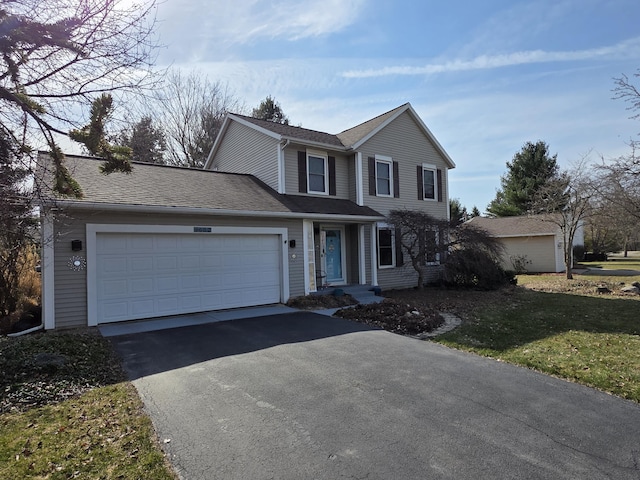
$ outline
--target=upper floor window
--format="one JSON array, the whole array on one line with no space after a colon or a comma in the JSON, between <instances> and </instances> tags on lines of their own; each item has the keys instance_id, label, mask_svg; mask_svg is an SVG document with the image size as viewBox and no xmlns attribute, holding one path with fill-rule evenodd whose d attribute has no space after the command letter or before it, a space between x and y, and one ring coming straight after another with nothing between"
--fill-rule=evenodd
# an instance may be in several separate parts
<instances>
[{"instance_id":1,"label":"upper floor window","mask_svg":"<svg viewBox=\"0 0 640 480\"><path fill-rule=\"evenodd\" d=\"M379 196L392 196L393 182L393 164L391 158L387 157L376 156L375 168L376 170L376 194Z\"/></svg>"},{"instance_id":2,"label":"upper floor window","mask_svg":"<svg viewBox=\"0 0 640 480\"><path fill-rule=\"evenodd\" d=\"M298 192L306 194L326 195L335 196L337 193L336 170L336 157L330 155L326 152L313 150L300 150L297 152L298 160Z\"/></svg>"},{"instance_id":3,"label":"upper floor window","mask_svg":"<svg viewBox=\"0 0 640 480\"><path fill-rule=\"evenodd\" d=\"M368 157L369 181L369 194L373 196L388 197L393 197L397 198L400 196L399 175L399 165L397 161L393 161L391 157L380 155L375 155L375 157Z\"/></svg>"},{"instance_id":4,"label":"upper floor window","mask_svg":"<svg viewBox=\"0 0 640 480\"><path fill-rule=\"evenodd\" d=\"M423 164L422 167L422 183L423 199L434 200L438 198L437 183L437 171L436 167L431 165Z\"/></svg>"},{"instance_id":5,"label":"upper floor window","mask_svg":"<svg viewBox=\"0 0 640 480\"><path fill-rule=\"evenodd\" d=\"M327 156L314 153L307 153L307 160L308 184L308 193L317 193L328 194L328 183L327 160Z\"/></svg>"}]
</instances>

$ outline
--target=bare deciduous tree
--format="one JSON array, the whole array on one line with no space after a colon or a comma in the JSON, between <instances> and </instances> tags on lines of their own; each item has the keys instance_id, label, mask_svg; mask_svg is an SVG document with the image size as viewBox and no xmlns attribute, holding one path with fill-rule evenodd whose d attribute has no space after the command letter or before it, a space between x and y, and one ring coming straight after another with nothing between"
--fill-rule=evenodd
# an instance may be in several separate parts
<instances>
[{"instance_id":1,"label":"bare deciduous tree","mask_svg":"<svg viewBox=\"0 0 640 480\"><path fill-rule=\"evenodd\" d=\"M168 163L192 167L202 167L214 143L227 111L238 111L244 109L225 85L219 82L213 82L199 73L184 74L179 71L172 71L167 74L163 87L157 91L153 103L150 107L156 124L161 126L166 138Z\"/></svg>"},{"instance_id":2,"label":"bare deciduous tree","mask_svg":"<svg viewBox=\"0 0 640 480\"><path fill-rule=\"evenodd\" d=\"M445 280L461 286L480 286L484 288L491 288L503 283L506 277L499 265L499 259L503 249L502 243L484 230L473 225L436 218L425 212L413 210L394 210L387 216L387 223L394 226L396 234L396 241L401 243L402 252L408 255L412 266L418 275L417 288L423 288L428 267L437 261L444 266Z\"/></svg>"},{"instance_id":3,"label":"bare deciduous tree","mask_svg":"<svg viewBox=\"0 0 640 480\"><path fill-rule=\"evenodd\" d=\"M568 171L561 172L546 182L538 191L531 208L535 213L542 214L545 220L558 226L563 236L563 253L566 275L566 279L572 279L573 257L573 247L576 233L590 213L590 202L595 193L594 183L589 175L592 168L588 165L586 156Z\"/></svg>"},{"instance_id":4,"label":"bare deciduous tree","mask_svg":"<svg viewBox=\"0 0 640 480\"><path fill-rule=\"evenodd\" d=\"M58 135L67 135L68 131L84 123L79 112L88 106L94 98L105 92L133 92L151 84L152 53L155 47L153 32L155 21L154 14L155 0L142 0L133 4L123 0L11 0L0 5L0 28L3 40L0 44L0 129L20 147L16 161L28 161L34 145L40 148L45 145L50 149L55 166L56 190L63 194L81 196L81 190L64 166L64 158L58 146Z\"/></svg>"}]
</instances>

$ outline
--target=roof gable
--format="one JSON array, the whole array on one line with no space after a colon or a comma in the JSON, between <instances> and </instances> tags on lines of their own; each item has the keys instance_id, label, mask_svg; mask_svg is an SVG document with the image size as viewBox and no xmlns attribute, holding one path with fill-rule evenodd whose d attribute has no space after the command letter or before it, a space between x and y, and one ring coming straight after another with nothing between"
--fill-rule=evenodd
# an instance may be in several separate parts
<instances>
[{"instance_id":1,"label":"roof gable","mask_svg":"<svg viewBox=\"0 0 640 480\"><path fill-rule=\"evenodd\" d=\"M443 157L449 168L455 168L455 164L451 158L429 129L415 111L409 102L405 104L367 121L357 126L342 132L337 135L346 146L351 149L356 150L406 111L417 124L422 132L432 143L440 155Z\"/></svg>"},{"instance_id":2,"label":"roof gable","mask_svg":"<svg viewBox=\"0 0 640 480\"><path fill-rule=\"evenodd\" d=\"M335 135L327 133L295 126L287 125L237 114L228 113L212 149L205 163L204 169L210 168L217 150L230 122L235 121L280 141L287 140L298 142L306 145L321 146L345 151L356 150L375 135L405 112L408 112L417 124L422 132L431 142L450 168L455 168L455 163L415 111L409 102L398 107Z\"/></svg>"}]
</instances>

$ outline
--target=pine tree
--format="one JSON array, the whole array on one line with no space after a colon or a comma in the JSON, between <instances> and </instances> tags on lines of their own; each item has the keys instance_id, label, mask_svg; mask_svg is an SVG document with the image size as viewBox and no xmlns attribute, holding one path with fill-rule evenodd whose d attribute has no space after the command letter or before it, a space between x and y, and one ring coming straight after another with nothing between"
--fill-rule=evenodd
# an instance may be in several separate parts
<instances>
[{"instance_id":1,"label":"pine tree","mask_svg":"<svg viewBox=\"0 0 640 480\"><path fill-rule=\"evenodd\" d=\"M252 113L252 117L273 122L287 125L289 124L289 120L282 110L280 105L275 99L268 95L260 104L258 107L253 109Z\"/></svg>"},{"instance_id":2,"label":"pine tree","mask_svg":"<svg viewBox=\"0 0 640 480\"><path fill-rule=\"evenodd\" d=\"M558 174L557 155L550 156L549 147L543 140L536 143L526 142L520 152L516 153L511 161L506 164L508 171L501 179L501 189L496 192L496 197L488 206L486 210L492 216L500 217L522 215L526 214L530 209L532 201L537 191L549 180L553 178Z\"/></svg>"}]
</instances>

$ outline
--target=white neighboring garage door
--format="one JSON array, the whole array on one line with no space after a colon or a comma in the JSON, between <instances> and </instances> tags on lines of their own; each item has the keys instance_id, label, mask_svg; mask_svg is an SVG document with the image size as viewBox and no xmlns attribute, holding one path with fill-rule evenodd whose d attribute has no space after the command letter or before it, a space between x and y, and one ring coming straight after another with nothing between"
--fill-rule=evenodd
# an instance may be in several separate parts
<instances>
[{"instance_id":1,"label":"white neighboring garage door","mask_svg":"<svg viewBox=\"0 0 640 480\"><path fill-rule=\"evenodd\" d=\"M97 324L213 310L276 303L281 301L282 262L280 236L271 234L203 234L147 233L107 233L97 232L96 237L96 290Z\"/></svg>"}]
</instances>

